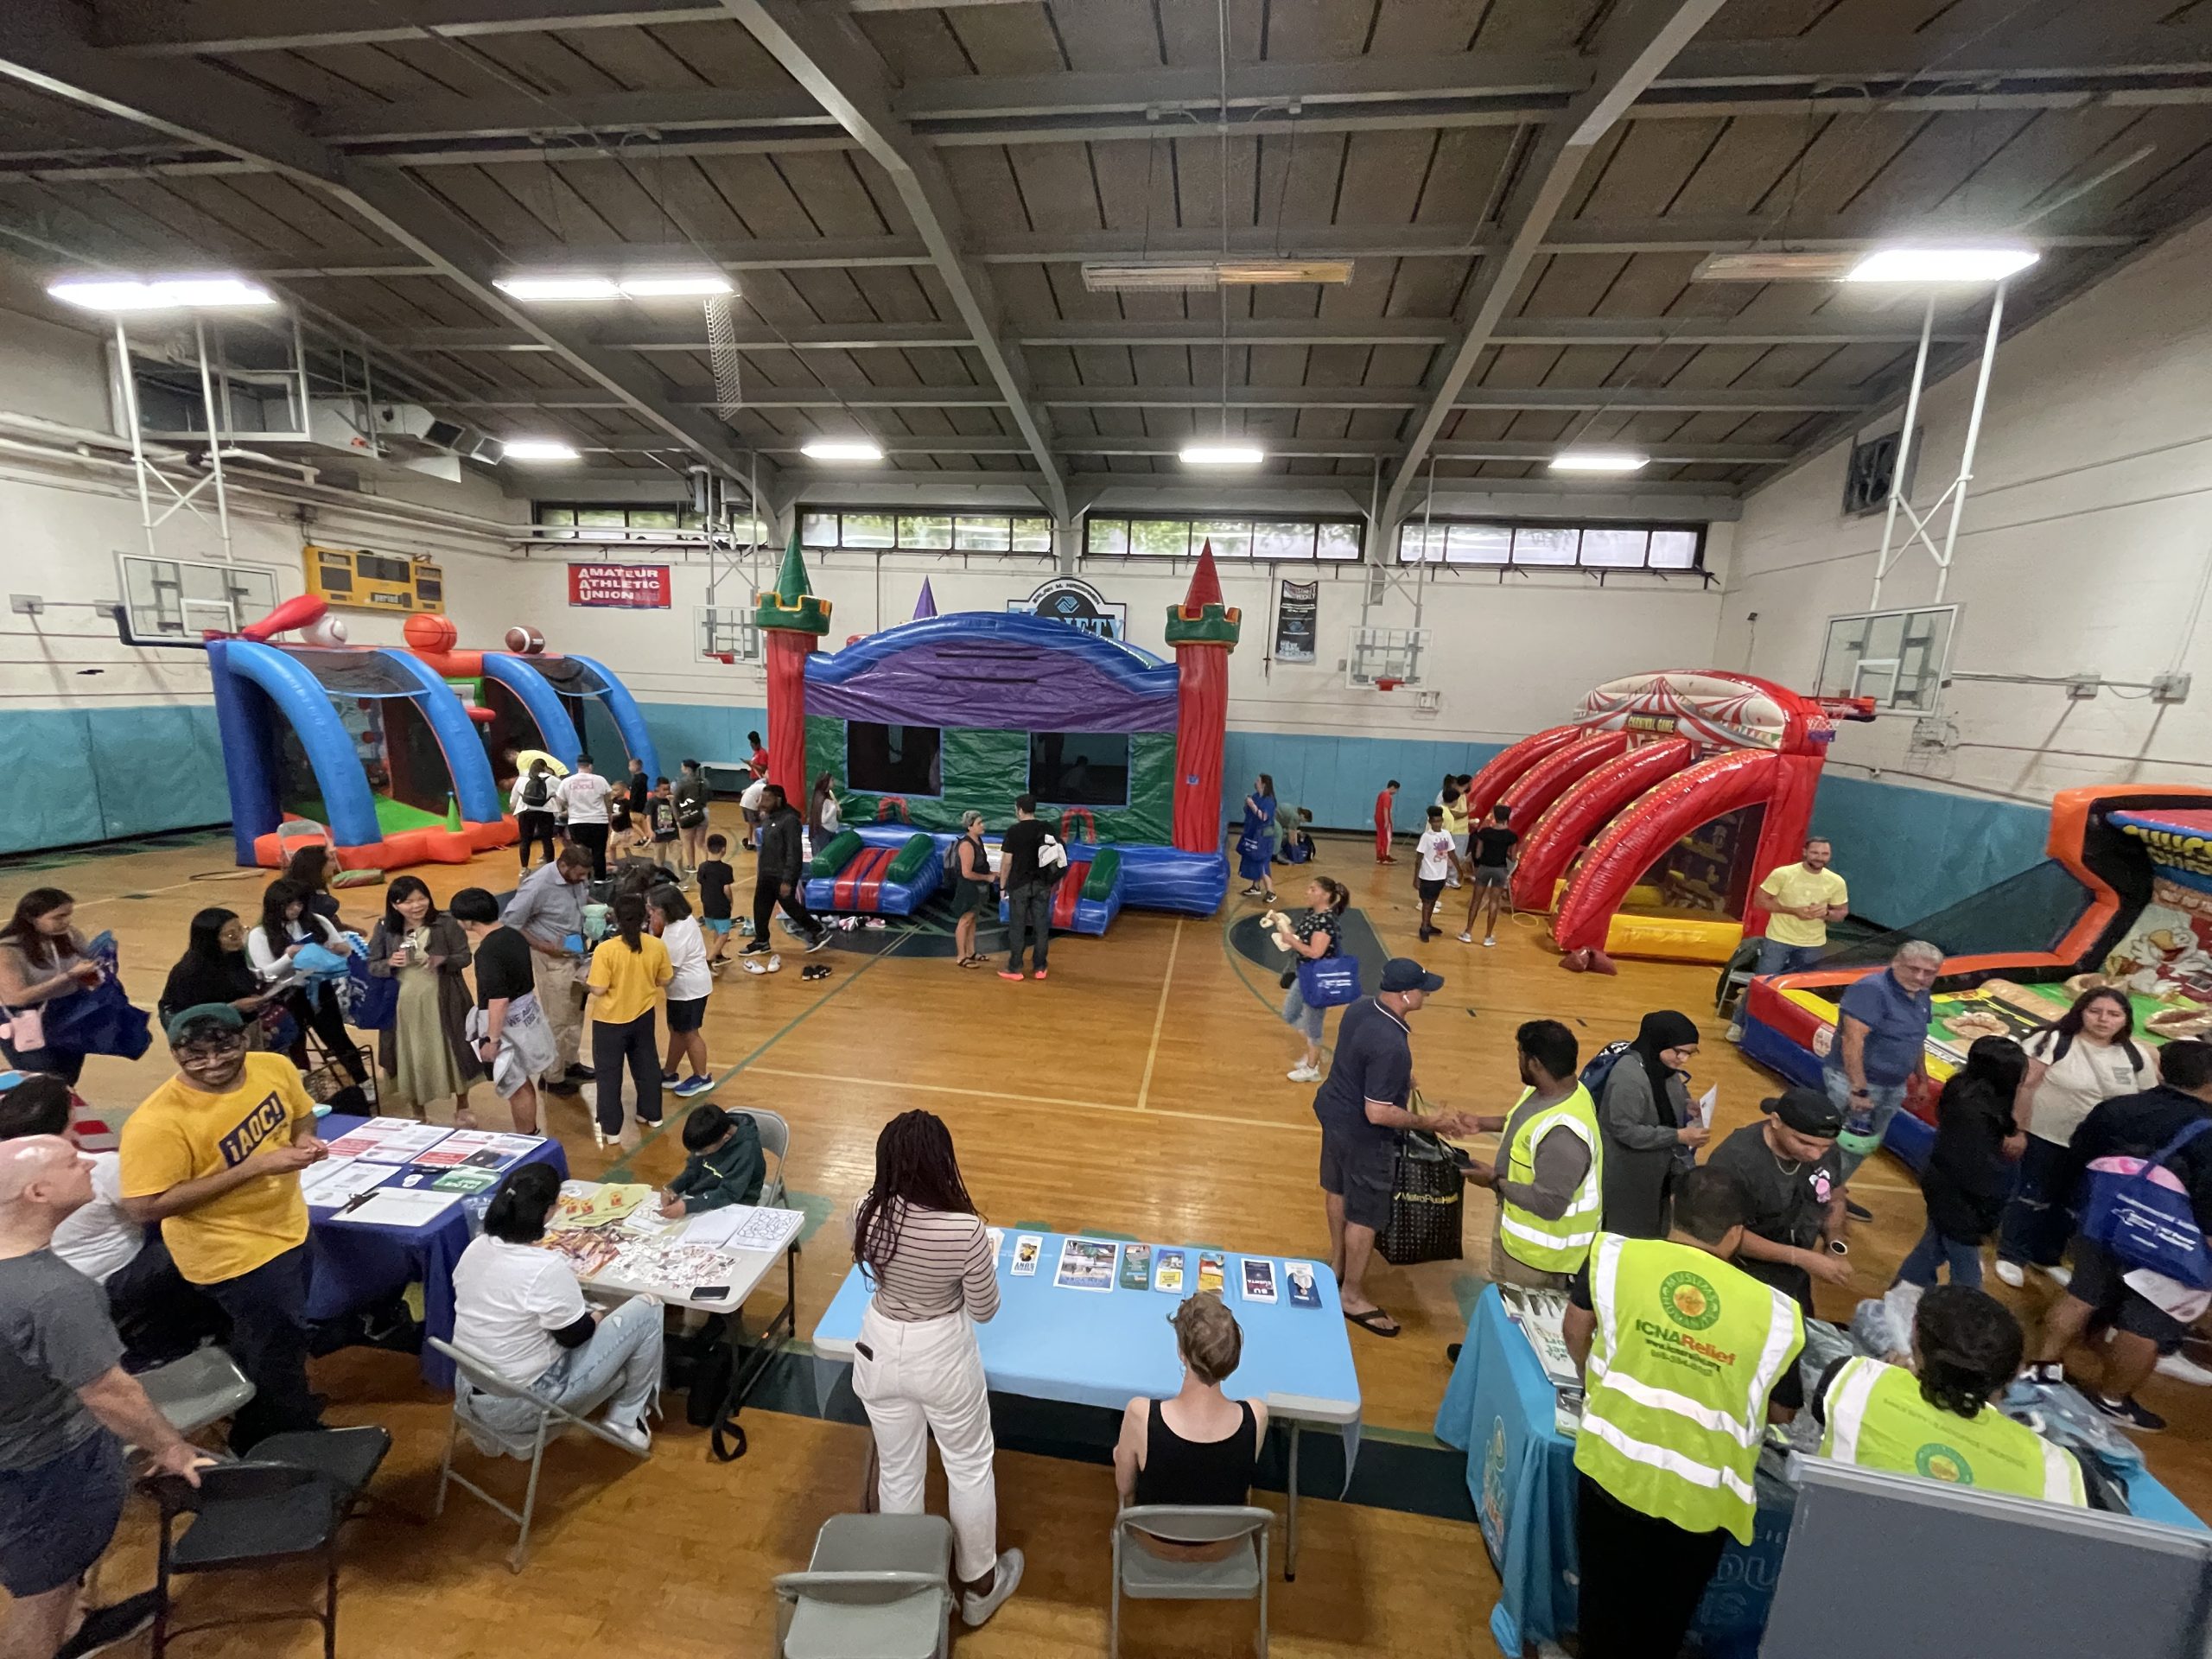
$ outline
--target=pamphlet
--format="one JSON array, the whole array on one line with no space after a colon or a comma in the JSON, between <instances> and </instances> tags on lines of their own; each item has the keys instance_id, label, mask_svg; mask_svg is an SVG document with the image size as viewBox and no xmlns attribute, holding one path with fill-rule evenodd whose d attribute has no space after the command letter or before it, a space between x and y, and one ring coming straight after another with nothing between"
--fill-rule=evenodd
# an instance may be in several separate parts
<instances>
[{"instance_id":1,"label":"pamphlet","mask_svg":"<svg viewBox=\"0 0 2212 1659\"><path fill-rule=\"evenodd\" d=\"M1018 1236L1010 1271L1014 1276L1032 1276L1037 1272L1043 1241L1041 1236L1033 1234Z\"/></svg>"},{"instance_id":2,"label":"pamphlet","mask_svg":"<svg viewBox=\"0 0 2212 1659\"><path fill-rule=\"evenodd\" d=\"M1318 1271L1313 1263L1300 1262L1292 1262L1286 1264L1289 1300L1294 1307L1317 1309L1321 1306L1318 1290Z\"/></svg>"},{"instance_id":3,"label":"pamphlet","mask_svg":"<svg viewBox=\"0 0 2212 1659\"><path fill-rule=\"evenodd\" d=\"M1211 1293L1220 1294L1225 1284L1225 1253L1215 1250L1200 1251L1198 1260L1198 1290L1199 1294Z\"/></svg>"},{"instance_id":4,"label":"pamphlet","mask_svg":"<svg viewBox=\"0 0 2212 1659\"><path fill-rule=\"evenodd\" d=\"M1274 1306L1279 1298L1275 1263L1271 1259L1246 1257L1243 1261L1242 1295L1245 1301Z\"/></svg>"},{"instance_id":5,"label":"pamphlet","mask_svg":"<svg viewBox=\"0 0 2212 1659\"><path fill-rule=\"evenodd\" d=\"M1004 1230L997 1227L988 1227L986 1231L994 1262L1003 1249L1005 1236Z\"/></svg>"},{"instance_id":6,"label":"pamphlet","mask_svg":"<svg viewBox=\"0 0 2212 1659\"><path fill-rule=\"evenodd\" d=\"M409 1229L420 1227L441 1218L448 1208L458 1201L458 1195L451 1192L411 1192L388 1186L373 1190L358 1206L341 1212L340 1218L356 1224L382 1225Z\"/></svg>"},{"instance_id":7,"label":"pamphlet","mask_svg":"<svg viewBox=\"0 0 2212 1659\"><path fill-rule=\"evenodd\" d=\"M1075 1237L1065 1238L1054 1282L1057 1287L1104 1293L1114 1289L1117 1246L1110 1243Z\"/></svg>"},{"instance_id":8,"label":"pamphlet","mask_svg":"<svg viewBox=\"0 0 2212 1659\"><path fill-rule=\"evenodd\" d=\"M373 1143L358 1154L365 1160L391 1165L411 1164L437 1147L452 1132L439 1124L401 1124L397 1129L378 1132ZM373 1125L388 1120L372 1120Z\"/></svg>"},{"instance_id":9,"label":"pamphlet","mask_svg":"<svg viewBox=\"0 0 2212 1659\"><path fill-rule=\"evenodd\" d=\"M454 1130L432 1148L414 1157L412 1161L422 1166L442 1167L469 1166L500 1171L522 1159L541 1143L538 1137L484 1130Z\"/></svg>"},{"instance_id":10,"label":"pamphlet","mask_svg":"<svg viewBox=\"0 0 2212 1659\"><path fill-rule=\"evenodd\" d=\"M804 1213L797 1210L746 1205L731 1205L703 1212L683 1221L683 1242L721 1250L779 1252L784 1249L804 1225Z\"/></svg>"},{"instance_id":11,"label":"pamphlet","mask_svg":"<svg viewBox=\"0 0 2212 1659\"><path fill-rule=\"evenodd\" d=\"M1153 1288L1157 1291L1179 1295L1184 1288L1185 1268L1185 1255L1182 1249L1162 1249L1154 1252Z\"/></svg>"},{"instance_id":12,"label":"pamphlet","mask_svg":"<svg viewBox=\"0 0 2212 1659\"><path fill-rule=\"evenodd\" d=\"M377 1116L362 1122L337 1141L329 1143L331 1156L340 1158L358 1158L395 1137L416 1135L427 1126L410 1119ZM439 1130L429 1145L445 1132Z\"/></svg>"},{"instance_id":13,"label":"pamphlet","mask_svg":"<svg viewBox=\"0 0 2212 1659\"><path fill-rule=\"evenodd\" d=\"M1696 1103L1696 1108L1700 1126L1707 1129L1711 1128L1717 1103L1717 1084L1707 1089Z\"/></svg>"},{"instance_id":14,"label":"pamphlet","mask_svg":"<svg viewBox=\"0 0 2212 1659\"><path fill-rule=\"evenodd\" d=\"M472 1194L490 1190L499 1184L500 1178L496 1172L481 1168L462 1166L441 1171L430 1185L435 1191Z\"/></svg>"},{"instance_id":15,"label":"pamphlet","mask_svg":"<svg viewBox=\"0 0 2212 1659\"><path fill-rule=\"evenodd\" d=\"M1121 1287L1135 1290L1145 1290L1150 1283L1151 1274L1152 1247L1147 1244L1130 1244L1123 1247L1120 1275Z\"/></svg>"},{"instance_id":16,"label":"pamphlet","mask_svg":"<svg viewBox=\"0 0 2212 1659\"><path fill-rule=\"evenodd\" d=\"M346 1157L332 1157L308 1166L300 1178L302 1197L310 1208L329 1208L341 1205L361 1193L382 1185L394 1173L391 1166Z\"/></svg>"}]
</instances>

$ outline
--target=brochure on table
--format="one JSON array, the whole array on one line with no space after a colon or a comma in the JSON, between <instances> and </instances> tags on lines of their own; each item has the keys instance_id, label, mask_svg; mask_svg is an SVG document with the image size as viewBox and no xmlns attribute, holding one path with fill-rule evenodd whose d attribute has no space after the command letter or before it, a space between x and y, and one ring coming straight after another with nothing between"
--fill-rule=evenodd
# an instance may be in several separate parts
<instances>
[{"instance_id":1,"label":"brochure on table","mask_svg":"<svg viewBox=\"0 0 2212 1659\"><path fill-rule=\"evenodd\" d=\"M328 1156L302 1173L302 1192L311 1211L351 1224L416 1227L438 1220L454 1200L483 1193L545 1141L543 1137L480 1130L457 1130L401 1118L373 1116L327 1143ZM403 1201L388 1205L370 1198L390 1190Z\"/></svg>"}]
</instances>

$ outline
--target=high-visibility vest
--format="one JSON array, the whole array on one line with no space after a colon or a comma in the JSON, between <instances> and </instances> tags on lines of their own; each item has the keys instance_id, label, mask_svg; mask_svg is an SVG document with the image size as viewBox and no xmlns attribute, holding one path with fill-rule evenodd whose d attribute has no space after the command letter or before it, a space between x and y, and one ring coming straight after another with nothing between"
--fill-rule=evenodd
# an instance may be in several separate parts
<instances>
[{"instance_id":1,"label":"high-visibility vest","mask_svg":"<svg viewBox=\"0 0 2212 1659\"><path fill-rule=\"evenodd\" d=\"M1723 1529L1750 1544L1757 1504L1753 1478L1772 1388L1802 1346L1802 1317L1795 1300L1707 1252L1675 1243L1600 1233L1590 1256L1590 1287L1596 1322L1586 1376L1587 1395L1573 1459L1577 1468L1630 1508L1695 1533Z\"/></svg>"},{"instance_id":2,"label":"high-visibility vest","mask_svg":"<svg viewBox=\"0 0 2212 1659\"><path fill-rule=\"evenodd\" d=\"M1831 1380L1823 1407L1826 1421L1821 1455L1868 1468L1908 1474L1991 1491L2086 1507L2087 1497L2081 1469L2072 1456L1988 1406L1969 1420L1926 1401L1912 1372L1868 1357L1849 1358Z\"/></svg>"},{"instance_id":3,"label":"high-visibility vest","mask_svg":"<svg viewBox=\"0 0 2212 1659\"><path fill-rule=\"evenodd\" d=\"M1581 1267L1599 1231L1602 1208L1602 1141L1594 1103L1586 1089L1578 1083L1568 1097L1523 1121L1505 1149L1505 1179L1528 1185L1535 1179L1535 1149L1552 1131L1563 1127L1584 1142L1590 1157L1587 1169L1562 1216L1551 1220L1500 1197L1500 1231L1504 1250L1517 1262L1541 1271L1571 1274ZM1525 1089L1515 1109L1533 1092Z\"/></svg>"}]
</instances>

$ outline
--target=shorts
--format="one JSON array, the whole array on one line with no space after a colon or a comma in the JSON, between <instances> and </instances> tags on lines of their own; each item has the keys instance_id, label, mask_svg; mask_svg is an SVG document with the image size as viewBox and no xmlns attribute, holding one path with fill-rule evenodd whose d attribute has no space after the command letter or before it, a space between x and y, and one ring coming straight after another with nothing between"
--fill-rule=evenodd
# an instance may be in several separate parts
<instances>
[{"instance_id":1,"label":"shorts","mask_svg":"<svg viewBox=\"0 0 2212 1659\"><path fill-rule=\"evenodd\" d=\"M1390 1221L1395 1168L1395 1142L1389 1135L1378 1136L1370 1128L1367 1133L1324 1123L1319 1166L1319 1184L1325 1192L1342 1198L1345 1221L1381 1233Z\"/></svg>"},{"instance_id":2,"label":"shorts","mask_svg":"<svg viewBox=\"0 0 2212 1659\"><path fill-rule=\"evenodd\" d=\"M121 1515L129 1484L119 1440L103 1427L52 1460L23 1470L0 1470L0 1586L18 1599L40 1596L76 1583L98 1562L110 1544Z\"/></svg>"},{"instance_id":3,"label":"shorts","mask_svg":"<svg viewBox=\"0 0 2212 1659\"><path fill-rule=\"evenodd\" d=\"M667 1026L671 1034L696 1032L702 1028L704 1013L709 1001L707 997L677 999L671 997L666 1000Z\"/></svg>"},{"instance_id":4,"label":"shorts","mask_svg":"<svg viewBox=\"0 0 2212 1659\"><path fill-rule=\"evenodd\" d=\"M1478 865L1471 874L1476 887L1507 887L1510 883L1510 872L1507 867Z\"/></svg>"},{"instance_id":5,"label":"shorts","mask_svg":"<svg viewBox=\"0 0 2212 1659\"><path fill-rule=\"evenodd\" d=\"M1299 983L1294 981L1286 990L1281 1015L1285 1023L1301 1033L1310 1043L1318 1045L1321 1038L1325 1009L1305 1003Z\"/></svg>"},{"instance_id":6,"label":"shorts","mask_svg":"<svg viewBox=\"0 0 2212 1659\"><path fill-rule=\"evenodd\" d=\"M963 880L957 880L954 910L957 918L970 914L983 915L995 909L991 884Z\"/></svg>"},{"instance_id":7,"label":"shorts","mask_svg":"<svg viewBox=\"0 0 2212 1659\"><path fill-rule=\"evenodd\" d=\"M2187 1333L2186 1326L2124 1282L2125 1274L2132 1269L2102 1244L2078 1233L2071 1243L2072 1276L2066 1294L2095 1308L2095 1322L2152 1341L2164 1350L2177 1348Z\"/></svg>"},{"instance_id":8,"label":"shorts","mask_svg":"<svg viewBox=\"0 0 2212 1659\"><path fill-rule=\"evenodd\" d=\"M733 918L727 917L718 918L702 918L702 925L704 931L725 936L730 933L733 928Z\"/></svg>"},{"instance_id":9,"label":"shorts","mask_svg":"<svg viewBox=\"0 0 2212 1659\"><path fill-rule=\"evenodd\" d=\"M1445 890L1446 881L1444 878L1431 879L1416 877L1416 884L1418 893L1424 903L1431 903L1437 899Z\"/></svg>"}]
</instances>

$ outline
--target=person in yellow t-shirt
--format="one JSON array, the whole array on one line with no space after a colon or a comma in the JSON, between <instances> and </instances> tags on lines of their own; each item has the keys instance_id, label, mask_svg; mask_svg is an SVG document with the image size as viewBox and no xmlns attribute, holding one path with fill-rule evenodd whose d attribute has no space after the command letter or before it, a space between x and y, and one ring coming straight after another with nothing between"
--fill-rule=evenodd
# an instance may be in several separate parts
<instances>
[{"instance_id":1,"label":"person in yellow t-shirt","mask_svg":"<svg viewBox=\"0 0 2212 1659\"><path fill-rule=\"evenodd\" d=\"M194 1005L178 1013L166 1028L179 1074L151 1094L124 1123L119 1148L120 1186L125 1210L141 1224L157 1222L179 1273L219 1305L232 1324L226 1347L257 1392L234 1418L229 1442L240 1453L272 1433L321 1427L320 1411L306 1382L308 1213L301 1191L300 1171L328 1154L315 1132L314 1106L296 1066L282 1054L249 1053L242 1014L229 1003Z\"/></svg>"},{"instance_id":2,"label":"person in yellow t-shirt","mask_svg":"<svg viewBox=\"0 0 2212 1659\"><path fill-rule=\"evenodd\" d=\"M1829 868L1833 848L1824 837L1807 840L1800 861L1777 868L1761 884L1756 898L1770 912L1757 969L1761 976L1801 971L1814 965L1827 948L1827 923L1842 919L1848 914L1847 887L1842 877Z\"/></svg>"},{"instance_id":3,"label":"person in yellow t-shirt","mask_svg":"<svg viewBox=\"0 0 2212 1659\"><path fill-rule=\"evenodd\" d=\"M647 930L647 902L642 894L628 891L616 895L611 909L615 932L594 950L587 982L593 1028L593 1061L596 1076L594 1135L601 1147L618 1140L623 1129L622 1075L626 1062L636 1091L636 1116L642 1128L657 1128L662 1121L662 1082L655 1010L656 998L674 976L664 944Z\"/></svg>"}]
</instances>

